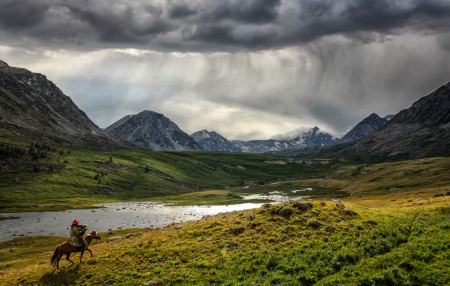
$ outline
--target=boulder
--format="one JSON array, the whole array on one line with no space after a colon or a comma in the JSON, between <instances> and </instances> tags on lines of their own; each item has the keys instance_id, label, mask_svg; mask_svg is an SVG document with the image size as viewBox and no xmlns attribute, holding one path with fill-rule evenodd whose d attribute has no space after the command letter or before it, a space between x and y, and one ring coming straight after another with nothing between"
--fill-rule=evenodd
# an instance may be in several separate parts
<instances>
[{"instance_id":1,"label":"boulder","mask_svg":"<svg viewBox=\"0 0 450 286\"><path fill-rule=\"evenodd\" d=\"M245 229L243 226L238 227L232 228L231 227L230 232L234 235L238 235L243 233Z\"/></svg>"},{"instance_id":2,"label":"boulder","mask_svg":"<svg viewBox=\"0 0 450 286\"><path fill-rule=\"evenodd\" d=\"M344 209L345 207L345 205L341 203L337 203L336 206L341 209Z\"/></svg>"},{"instance_id":3,"label":"boulder","mask_svg":"<svg viewBox=\"0 0 450 286\"><path fill-rule=\"evenodd\" d=\"M364 223L367 224L369 224L374 226L377 225L378 225L378 223L372 220L368 220Z\"/></svg>"},{"instance_id":4,"label":"boulder","mask_svg":"<svg viewBox=\"0 0 450 286\"><path fill-rule=\"evenodd\" d=\"M335 231L335 227L330 225L328 226L327 226L325 230L328 232L334 232Z\"/></svg>"},{"instance_id":5,"label":"boulder","mask_svg":"<svg viewBox=\"0 0 450 286\"><path fill-rule=\"evenodd\" d=\"M293 212L292 209L291 209L287 207L281 209L277 212L282 216L287 217L291 215L292 215Z\"/></svg>"},{"instance_id":6,"label":"boulder","mask_svg":"<svg viewBox=\"0 0 450 286\"><path fill-rule=\"evenodd\" d=\"M293 207L297 208L299 210L303 211L307 211L313 208L313 204L309 202L295 202L293 205Z\"/></svg>"},{"instance_id":7,"label":"boulder","mask_svg":"<svg viewBox=\"0 0 450 286\"><path fill-rule=\"evenodd\" d=\"M350 209L346 208L344 209L340 212L344 215L347 215L354 216L358 214L354 211Z\"/></svg>"},{"instance_id":8,"label":"boulder","mask_svg":"<svg viewBox=\"0 0 450 286\"><path fill-rule=\"evenodd\" d=\"M321 225L319 221L313 220L309 222L308 225L315 228L321 227L319 226Z\"/></svg>"},{"instance_id":9,"label":"boulder","mask_svg":"<svg viewBox=\"0 0 450 286\"><path fill-rule=\"evenodd\" d=\"M115 283L117 281L114 279L109 279L105 281L101 284L104 285L111 285Z\"/></svg>"},{"instance_id":10,"label":"boulder","mask_svg":"<svg viewBox=\"0 0 450 286\"><path fill-rule=\"evenodd\" d=\"M119 240L122 238L118 236L114 236L116 237L111 237L106 241L110 242L114 241Z\"/></svg>"}]
</instances>

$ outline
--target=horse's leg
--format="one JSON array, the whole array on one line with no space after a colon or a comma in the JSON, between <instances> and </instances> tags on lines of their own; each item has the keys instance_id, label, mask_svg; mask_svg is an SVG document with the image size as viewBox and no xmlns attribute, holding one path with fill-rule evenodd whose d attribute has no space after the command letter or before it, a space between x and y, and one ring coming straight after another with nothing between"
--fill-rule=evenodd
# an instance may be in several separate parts
<instances>
[{"instance_id":1,"label":"horse's leg","mask_svg":"<svg viewBox=\"0 0 450 286\"><path fill-rule=\"evenodd\" d=\"M57 259L57 268L59 268L59 262L62 257L64 254L61 252L60 252Z\"/></svg>"},{"instance_id":2,"label":"horse's leg","mask_svg":"<svg viewBox=\"0 0 450 286\"><path fill-rule=\"evenodd\" d=\"M70 261L73 265L74 263L70 258L71 253L69 252L67 253L66 254L66 260Z\"/></svg>"},{"instance_id":3,"label":"horse's leg","mask_svg":"<svg viewBox=\"0 0 450 286\"><path fill-rule=\"evenodd\" d=\"M80 254L80 263L81 265L83 255L85 250L82 250Z\"/></svg>"},{"instance_id":4,"label":"horse's leg","mask_svg":"<svg viewBox=\"0 0 450 286\"><path fill-rule=\"evenodd\" d=\"M85 250L90 252L90 256L92 259L93 254L92 251L88 248L85 249Z\"/></svg>"}]
</instances>

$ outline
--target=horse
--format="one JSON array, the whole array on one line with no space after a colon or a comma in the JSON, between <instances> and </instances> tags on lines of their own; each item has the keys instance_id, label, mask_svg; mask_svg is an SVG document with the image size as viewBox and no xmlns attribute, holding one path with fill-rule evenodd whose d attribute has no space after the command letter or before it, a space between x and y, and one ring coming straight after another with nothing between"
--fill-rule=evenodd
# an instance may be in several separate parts
<instances>
[{"instance_id":1,"label":"horse","mask_svg":"<svg viewBox=\"0 0 450 286\"><path fill-rule=\"evenodd\" d=\"M77 247L67 242L65 242L57 246L52 257L51 256L50 264L54 267L59 268L59 261L63 255L66 255L66 260L70 261L73 265L74 263L70 258L71 253L76 252L81 252L80 257L80 263L81 265L82 258L85 251L89 251L91 255L91 259L92 257L92 251L88 248L93 239L100 240L98 239L102 239L94 229L92 232L84 236L84 237L86 244L82 247Z\"/></svg>"}]
</instances>

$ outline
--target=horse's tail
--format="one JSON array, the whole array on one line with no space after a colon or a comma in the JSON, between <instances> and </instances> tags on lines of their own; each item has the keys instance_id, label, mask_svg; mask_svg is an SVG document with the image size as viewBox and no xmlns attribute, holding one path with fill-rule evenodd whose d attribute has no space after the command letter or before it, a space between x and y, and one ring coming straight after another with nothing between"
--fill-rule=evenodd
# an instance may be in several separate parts
<instances>
[{"instance_id":1,"label":"horse's tail","mask_svg":"<svg viewBox=\"0 0 450 286\"><path fill-rule=\"evenodd\" d=\"M60 250L60 245L58 245L55 250L53 256L51 257L50 262L51 266L56 267L58 262L58 258Z\"/></svg>"}]
</instances>

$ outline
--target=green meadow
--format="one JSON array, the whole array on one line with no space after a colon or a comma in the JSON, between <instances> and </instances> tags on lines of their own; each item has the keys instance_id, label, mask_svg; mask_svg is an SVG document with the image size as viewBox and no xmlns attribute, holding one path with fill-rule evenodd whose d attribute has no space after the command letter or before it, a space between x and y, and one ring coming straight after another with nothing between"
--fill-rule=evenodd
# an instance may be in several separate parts
<instances>
[{"instance_id":1,"label":"green meadow","mask_svg":"<svg viewBox=\"0 0 450 286\"><path fill-rule=\"evenodd\" d=\"M307 178L323 177L340 168L344 164L337 161L314 160L303 163L288 163L284 157L238 153L202 152L156 152L145 150L122 150L110 151L48 146L39 142L25 141L19 138L0 137L0 150L2 165L0 172L0 212L37 211L69 209L90 207L91 204L114 201L133 200L153 200L157 198L162 200L166 197L208 190L226 190L241 189L246 182L257 182L263 184L280 181L289 181ZM226 193L215 203L230 202L237 202L239 197ZM282 160L285 164L273 163Z\"/></svg>"},{"instance_id":2,"label":"green meadow","mask_svg":"<svg viewBox=\"0 0 450 286\"><path fill-rule=\"evenodd\" d=\"M233 153L181 152L154 152L142 150L103 151L52 146L45 156L32 154L49 149L42 145L29 150L32 142L23 142L15 138L2 138L0 149L23 148L27 153L20 156L3 158L1 181L1 212L62 209L88 207L91 203L124 200L156 200L178 205L201 204L229 204L242 202L241 195L281 192L309 197L278 204L265 204L260 208L205 217L201 220L175 224L152 230L137 229L113 230L113 234L101 233L102 239L89 246L95 255L91 258L85 254L82 263L78 264L79 254L72 254L75 265L61 259L59 269L51 268L49 260L57 244L64 242L65 237L22 237L0 243L0 285L450 285L448 266L450 259L450 197L449 158L432 158L365 165L333 159L308 159ZM114 236L122 237L117 240L108 240Z\"/></svg>"}]
</instances>

